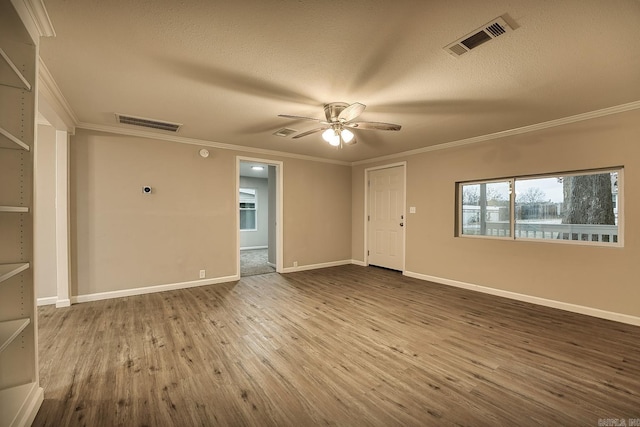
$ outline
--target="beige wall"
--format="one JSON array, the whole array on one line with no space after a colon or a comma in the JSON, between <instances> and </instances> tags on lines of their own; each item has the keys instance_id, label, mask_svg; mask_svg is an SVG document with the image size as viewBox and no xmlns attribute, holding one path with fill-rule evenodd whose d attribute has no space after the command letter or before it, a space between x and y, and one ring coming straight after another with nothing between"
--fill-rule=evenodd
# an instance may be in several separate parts
<instances>
[{"instance_id":1,"label":"beige wall","mask_svg":"<svg viewBox=\"0 0 640 427\"><path fill-rule=\"evenodd\" d=\"M296 260L299 266L310 265L351 259L351 167L292 159L285 161L285 180L283 216L284 228L284 267L291 267Z\"/></svg>"},{"instance_id":2,"label":"beige wall","mask_svg":"<svg viewBox=\"0 0 640 427\"><path fill-rule=\"evenodd\" d=\"M44 298L57 297L56 234L56 213L55 209L56 171L56 136L54 127L39 124L38 129L35 153L35 161L34 228L34 282L37 298Z\"/></svg>"},{"instance_id":3,"label":"beige wall","mask_svg":"<svg viewBox=\"0 0 640 427\"><path fill-rule=\"evenodd\" d=\"M406 271L639 317L640 288L635 283L635 264L640 257L640 232L634 218L639 217L640 205L636 189L640 182L640 110L628 112L476 144L351 167L297 159L261 156L266 159L283 161L283 187L284 267L312 265L352 259L364 261L364 169L386 163L407 162L407 206L415 206L418 213L406 215ZM210 158L199 158L197 146L81 130L71 140L72 296L197 280L199 269L207 269L207 278L234 276L237 265L235 192L236 156L247 154L212 148ZM625 247L617 248L524 241L454 238L455 206L455 183L460 181L579 170L624 165ZM143 185L154 186L154 193L147 197L140 192Z\"/></svg>"},{"instance_id":4,"label":"beige wall","mask_svg":"<svg viewBox=\"0 0 640 427\"><path fill-rule=\"evenodd\" d=\"M407 161L407 206L415 206L418 212L408 215L406 226L406 271L452 280L634 316L640 316L640 288L637 277L637 264L640 259L640 201L638 189L640 182L640 110L619 114L457 148L429 152L387 162ZM455 186L458 181L495 178L606 167L624 165L624 248L618 248L521 241L462 238L454 238L455 204ZM376 164L365 164L353 168L353 227L352 257L363 261L364 170Z\"/></svg>"},{"instance_id":5,"label":"beige wall","mask_svg":"<svg viewBox=\"0 0 640 427\"><path fill-rule=\"evenodd\" d=\"M236 155L247 155L227 150L210 149L211 154L206 160L198 155L198 146L83 130L79 130L70 140L71 196L72 296L82 295L198 280L198 271L205 268L208 279L236 275L237 256ZM351 259L351 167L296 159L261 156L266 159L283 161L284 211L284 267L291 267L295 259L299 266ZM143 185L153 186L152 195L142 194Z\"/></svg>"}]
</instances>

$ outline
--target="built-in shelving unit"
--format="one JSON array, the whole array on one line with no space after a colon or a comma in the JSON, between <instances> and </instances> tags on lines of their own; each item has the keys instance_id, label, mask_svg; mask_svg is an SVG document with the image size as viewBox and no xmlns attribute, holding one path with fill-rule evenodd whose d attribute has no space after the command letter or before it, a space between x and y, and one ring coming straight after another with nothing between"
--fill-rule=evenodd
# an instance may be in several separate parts
<instances>
[{"instance_id":1,"label":"built-in shelving unit","mask_svg":"<svg viewBox=\"0 0 640 427\"><path fill-rule=\"evenodd\" d=\"M30 267L29 263L14 263L10 264L0 264L0 283L1 283L22 272L26 270Z\"/></svg>"},{"instance_id":2,"label":"built-in shelving unit","mask_svg":"<svg viewBox=\"0 0 640 427\"><path fill-rule=\"evenodd\" d=\"M30 150L30 146L15 136L5 129L0 126L0 135L5 138L0 139L0 148L15 149L22 149L28 151Z\"/></svg>"},{"instance_id":3,"label":"built-in shelving unit","mask_svg":"<svg viewBox=\"0 0 640 427\"><path fill-rule=\"evenodd\" d=\"M36 117L37 46L40 39L26 28L34 28L33 21L26 25L31 16L23 0L0 1L0 109L0 187L0 427L30 425L43 399L42 389L39 385L37 350L37 316L32 266L33 246L33 149L35 141Z\"/></svg>"},{"instance_id":4,"label":"built-in shelving unit","mask_svg":"<svg viewBox=\"0 0 640 427\"><path fill-rule=\"evenodd\" d=\"M26 318L24 319L19 319L8 321L4 321L0 322L0 352L1 352L12 343L29 324L31 319Z\"/></svg>"},{"instance_id":5,"label":"built-in shelving unit","mask_svg":"<svg viewBox=\"0 0 640 427\"><path fill-rule=\"evenodd\" d=\"M30 91L32 86L15 64L2 48L0 48L0 56L3 60L0 66L0 81L2 81L4 85L16 87Z\"/></svg>"},{"instance_id":6,"label":"built-in shelving unit","mask_svg":"<svg viewBox=\"0 0 640 427\"><path fill-rule=\"evenodd\" d=\"M0 414L17 414L25 411L22 402L29 402L31 397L37 394L39 387L37 383L28 383L25 384L0 390ZM16 426L20 424L14 423Z\"/></svg>"},{"instance_id":7,"label":"built-in shelving unit","mask_svg":"<svg viewBox=\"0 0 640 427\"><path fill-rule=\"evenodd\" d=\"M0 212L10 212L21 213L25 213L29 212L29 208L28 207L14 206L0 206Z\"/></svg>"}]
</instances>

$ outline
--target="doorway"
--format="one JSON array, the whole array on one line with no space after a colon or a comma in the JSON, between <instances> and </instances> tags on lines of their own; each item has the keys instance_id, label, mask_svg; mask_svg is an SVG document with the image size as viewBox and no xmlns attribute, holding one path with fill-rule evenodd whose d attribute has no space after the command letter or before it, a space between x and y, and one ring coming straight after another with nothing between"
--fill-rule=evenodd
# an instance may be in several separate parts
<instances>
[{"instance_id":1,"label":"doorway","mask_svg":"<svg viewBox=\"0 0 640 427\"><path fill-rule=\"evenodd\" d=\"M366 240L366 254L367 264L396 270L403 271L405 259L404 255L405 229L406 218L405 209L405 183L406 163L365 170L366 196L366 228L365 232Z\"/></svg>"},{"instance_id":2,"label":"doorway","mask_svg":"<svg viewBox=\"0 0 640 427\"><path fill-rule=\"evenodd\" d=\"M237 164L238 249L238 277L272 273L281 270L281 230L279 218L281 214L281 162L277 162L261 159L238 157Z\"/></svg>"}]
</instances>

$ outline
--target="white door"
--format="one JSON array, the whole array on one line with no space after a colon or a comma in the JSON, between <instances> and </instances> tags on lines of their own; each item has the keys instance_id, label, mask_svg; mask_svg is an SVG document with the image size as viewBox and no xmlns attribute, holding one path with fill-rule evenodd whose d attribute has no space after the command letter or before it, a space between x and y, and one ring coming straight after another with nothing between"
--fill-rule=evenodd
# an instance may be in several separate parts
<instances>
[{"instance_id":1,"label":"white door","mask_svg":"<svg viewBox=\"0 0 640 427\"><path fill-rule=\"evenodd\" d=\"M398 270L403 270L404 264L404 224L405 220L404 205L404 166L388 168L370 171L368 175L368 197L369 201L368 214L368 264Z\"/></svg>"}]
</instances>

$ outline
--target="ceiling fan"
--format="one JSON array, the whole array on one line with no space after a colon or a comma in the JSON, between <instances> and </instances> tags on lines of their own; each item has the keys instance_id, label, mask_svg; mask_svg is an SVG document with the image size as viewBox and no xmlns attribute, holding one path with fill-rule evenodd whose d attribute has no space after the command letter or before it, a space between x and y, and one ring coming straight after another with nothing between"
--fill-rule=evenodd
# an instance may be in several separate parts
<instances>
[{"instance_id":1,"label":"ceiling fan","mask_svg":"<svg viewBox=\"0 0 640 427\"><path fill-rule=\"evenodd\" d=\"M356 143L355 136L349 129L397 131L401 130L401 125L388 123L365 121L356 121L356 118L365 110L366 106L358 102L351 104L340 102L335 102L324 105L324 109L326 120L308 117L292 115L277 115L280 117L293 119L312 120L318 122L324 126L309 131L303 132L293 137L293 139L301 138L323 130L322 138L334 147L341 147L345 144L352 145Z\"/></svg>"}]
</instances>

